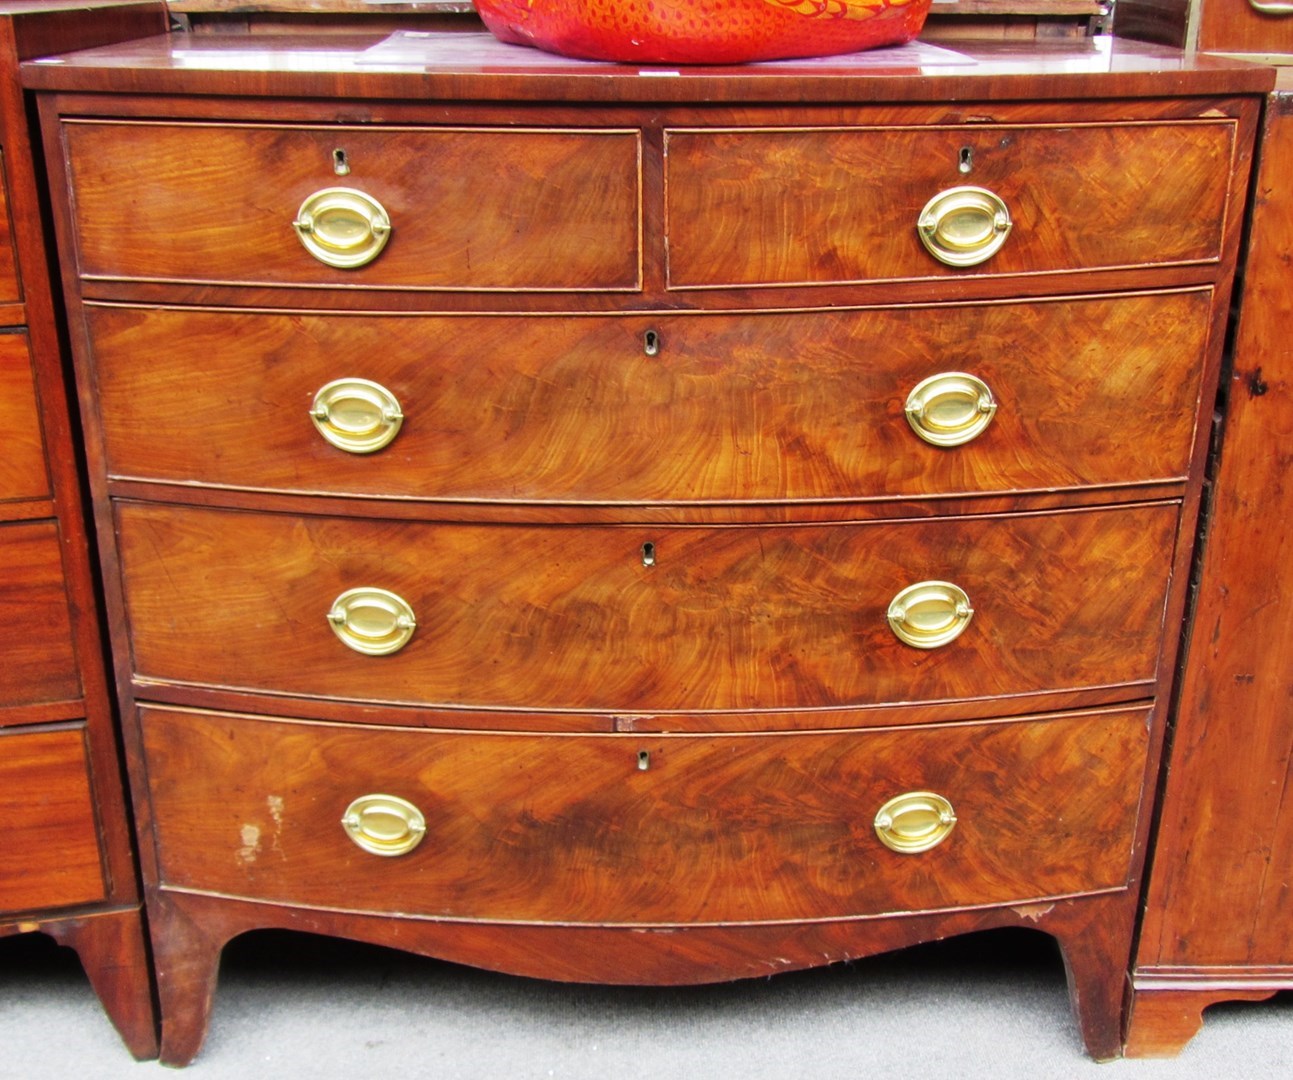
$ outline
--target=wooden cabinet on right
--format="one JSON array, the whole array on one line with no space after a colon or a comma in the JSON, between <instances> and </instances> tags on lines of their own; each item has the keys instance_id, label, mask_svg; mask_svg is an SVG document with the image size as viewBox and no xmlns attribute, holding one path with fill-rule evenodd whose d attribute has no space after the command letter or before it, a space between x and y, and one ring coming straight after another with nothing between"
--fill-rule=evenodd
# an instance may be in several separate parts
<instances>
[{"instance_id":1,"label":"wooden cabinet on right","mask_svg":"<svg viewBox=\"0 0 1293 1080\"><path fill-rule=\"evenodd\" d=\"M1293 3L1288 0L1118 0L1114 30L1120 35L1213 52L1270 57L1293 53Z\"/></svg>"},{"instance_id":2,"label":"wooden cabinet on right","mask_svg":"<svg viewBox=\"0 0 1293 1080\"><path fill-rule=\"evenodd\" d=\"M1293 709L1293 610L1280 599L1293 591L1293 475L1289 471L1293 425L1293 343L1287 330L1293 312L1293 71L1285 68L1267 105L1247 264L1219 466L1213 487L1213 511L1199 570L1197 605L1187 657L1132 987L1126 1050L1129 1057L1175 1055L1200 1028L1203 1008L1220 1000L1268 998L1280 989L1293 989Z\"/></svg>"}]
</instances>

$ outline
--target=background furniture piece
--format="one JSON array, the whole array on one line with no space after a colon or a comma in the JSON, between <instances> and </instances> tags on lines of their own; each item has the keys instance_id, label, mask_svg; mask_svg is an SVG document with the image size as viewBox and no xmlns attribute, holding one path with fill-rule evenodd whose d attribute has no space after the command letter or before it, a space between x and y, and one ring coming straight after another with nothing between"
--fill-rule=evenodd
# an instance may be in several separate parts
<instances>
[{"instance_id":1,"label":"background furniture piece","mask_svg":"<svg viewBox=\"0 0 1293 1080\"><path fill-rule=\"evenodd\" d=\"M1293 7L1281 0L1119 0L1113 27L1117 34L1205 51L1249 57L1260 62L1293 54Z\"/></svg>"},{"instance_id":2,"label":"background furniture piece","mask_svg":"<svg viewBox=\"0 0 1293 1080\"><path fill-rule=\"evenodd\" d=\"M1293 632L1284 601L1293 589L1293 560L1288 522L1293 496L1287 447L1293 424L1293 351L1286 333L1293 308L1289 265L1293 241L1293 69L1283 69L1266 109L1250 239L1219 462L1199 577L1196 613L1187 656L1132 986L1127 1051L1132 1056L1173 1055L1198 1031L1205 1006L1226 999L1259 999L1293 986L1293 713L1289 704L1293 691Z\"/></svg>"},{"instance_id":3,"label":"background furniture piece","mask_svg":"<svg viewBox=\"0 0 1293 1080\"><path fill-rule=\"evenodd\" d=\"M135 792L152 849L143 852L168 1062L188 1061L201 1044L223 943L254 927L295 928L374 941L499 970L558 979L670 984L766 975L992 926L1035 926L1060 940L1085 1041L1095 1056L1115 1056L1167 678L1172 670L1256 120L1269 72L1105 39L875 65L864 58L721 72L646 71L511 53L483 34L394 39L359 32L350 39L178 34L24 67L41 100L104 565Z\"/></svg>"},{"instance_id":4,"label":"background furniture piece","mask_svg":"<svg viewBox=\"0 0 1293 1080\"><path fill-rule=\"evenodd\" d=\"M167 25L158 3L0 3L0 423L6 439L0 458L0 814L7 826L0 852L0 934L42 931L76 950L102 1003L135 1057L157 1056L157 1040L138 889L93 573L82 511L77 455L68 414L68 396L29 126L18 70L19 61L52 50L78 48L157 32Z\"/></svg>"},{"instance_id":5,"label":"background furniture piece","mask_svg":"<svg viewBox=\"0 0 1293 1080\"><path fill-rule=\"evenodd\" d=\"M379 6L365 0L171 0L168 6L173 16L193 31L227 32L231 28L258 32L307 31L313 33L350 30L361 19L365 28L407 29L411 27L447 29L478 29L480 24L471 0L384 0ZM943 40L954 38L1028 40L1036 37L1083 36L1106 29L1113 5L1109 0L934 0L923 38Z\"/></svg>"}]
</instances>

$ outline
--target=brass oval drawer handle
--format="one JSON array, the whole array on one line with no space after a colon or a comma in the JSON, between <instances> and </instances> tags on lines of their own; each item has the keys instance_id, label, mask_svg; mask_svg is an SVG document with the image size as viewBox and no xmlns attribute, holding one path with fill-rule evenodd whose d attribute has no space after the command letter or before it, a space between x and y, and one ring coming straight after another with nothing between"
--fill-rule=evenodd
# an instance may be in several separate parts
<instances>
[{"instance_id":1,"label":"brass oval drawer handle","mask_svg":"<svg viewBox=\"0 0 1293 1080\"><path fill-rule=\"evenodd\" d=\"M343 815L341 824L352 841L363 850L379 856L397 856L409 853L419 845L425 836L426 824L424 816L416 806L400 797L383 794L370 794L359 797L350 803Z\"/></svg>"},{"instance_id":2,"label":"brass oval drawer handle","mask_svg":"<svg viewBox=\"0 0 1293 1080\"><path fill-rule=\"evenodd\" d=\"M957 820L952 804L944 797L934 792L918 791L901 794L887 801L876 814L874 828L881 842L889 849L904 854L914 854L930 850L943 842L955 827Z\"/></svg>"},{"instance_id":3,"label":"brass oval drawer handle","mask_svg":"<svg viewBox=\"0 0 1293 1080\"><path fill-rule=\"evenodd\" d=\"M961 635L973 616L974 611L965 592L953 583L938 581L924 581L906 587L894 597L889 606L887 616L891 630L901 641L916 648L933 649L946 645Z\"/></svg>"},{"instance_id":4,"label":"brass oval drawer handle","mask_svg":"<svg viewBox=\"0 0 1293 1080\"><path fill-rule=\"evenodd\" d=\"M1012 226L1009 210L1001 198L987 189L975 187L957 187L942 191L927 202L918 219L918 235L928 251L943 264L958 267L974 266L989 259L1003 246Z\"/></svg>"},{"instance_id":5,"label":"brass oval drawer handle","mask_svg":"<svg viewBox=\"0 0 1293 1080\"><path fill-rule=\"evenodd\" d=\"M389 216L379 201L364 192L348 188L326 188L313 193L304 200L292 224L305 248L318 260L330 266L347 269L362 267L377 257L388 241L392 228Z\"/></svg>"},{"instance_id":6,"label":"brass oval drawer handle","mask_svg":"<svg viewBox=\"0 0 1293 1080\"><path fill-rule=\"evenodd\" d=\"M935 446L952 447L969 443L985 431L997 411L997 403L989 386L975 375L959 372L944 372L922 380L910 391L904 407L907 420L915 433L923 440Z\"/></svg>"},{"instance_id":7,"label":"brass oval drawer handle","mask_svg":"<svg viewBox=\"0 0 1293 1080\"><path fill-rule=\"evenodd\" d=\"M1285 2L1263 2L1263 0L1249 0L1250 6L1255 10L1263 14L1278 16L1284 16L1293 15L1293 3Z\"/></svg>"},{"instance_id":8,"label":"brass oval drawer handle","mask_svg":"<svg viewBox=\"0 0 1293 1080\"><path fill-rule=\"evenodd\" d=\"M394 592L374 587L348 589L337 597L326 617L335 634L348 648L367 655L377 656L391 654L401 649L412 637L417 625L411 606Z\"/></svg>"},{"instance_id":9,"label":"brass oval drawer handle","mask_svg":"<svg viewBox=\"0 0 1293 1080\"><path fill-rule=\"evenodd\" d=\"M380 450L392 442L400 430L404 417L399 402L391 392L376 382L358 378L345 378L330 382L318 390L311 405L310 416L321 435L332 446L352 454L367 454Z\"/></svg>"}]
</instances>

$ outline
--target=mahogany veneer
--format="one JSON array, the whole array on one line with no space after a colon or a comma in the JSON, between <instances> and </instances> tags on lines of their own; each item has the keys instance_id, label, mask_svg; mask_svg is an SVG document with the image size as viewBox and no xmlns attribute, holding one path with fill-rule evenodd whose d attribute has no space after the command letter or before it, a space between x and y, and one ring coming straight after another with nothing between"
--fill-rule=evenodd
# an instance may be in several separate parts
<instances>
[{"instance_id":1,"label":"mahogany veneer","mask_svg":"<svg viewBox=\"0 0 1293 1080\"><path fill-rule=\"evenodd\" d=\"M53 50L74 49L157 32L167 24L160 4L82 0L74 4L0 2L0 427L5 437L0 459L0 814L6 825L0 852L0 935L42 931L75 949L109 1016L136 1058L156 1057L158 1044L143 920L120 765L115 717L105 666L96 587L84 518L76 451L69 415L66 376L29 121L18 72L19 61Z\"/></svg>"},{"instance_id":2,"label":"mahogany veneer","mask_svg":"<svg viewBox=\"0 0 1293 1080\"><path fill-rule=\"evenodd\" d=\"M103 529L119 688L131 704L132 782L155 843L145 861L163 1014L163 1059L186 1062L202 1043L221 946L243 930L280 925L355 937L532 976L671 984L757 976L993 926L1036 925L1061 941L1084 1040L1098 1058L1119 1052L1123 990L1174 653L1256 121L1266 72L1108 41L993 49L927 68L851 60L664 74L556 60L467 33L419 38L426 57L367 66L380 35L302 39L232 34L169 37L25 68L41 95L98 519ZM916 221L932 195L966 185L1000 189L1014 223L999 254L975 266L946 267L921 246ZM312 191L341 186L367 191L392 218L364 217L338 245L387 237L371 264L340 270L314 260L298 236ZM933 447L916 436L905 407L915 384L942 372L985 379L993 400L958 389L932 410L992 417L966 446ZM334 415L314 395L347 377L379 382L393 398L370 408L355 390ZM389 430L390 445L359 456L322 441L346 426ZM900 643L891 628L931 632L963 626L938 649ZM358 587L385 589L352 620L341 601ZM896 593L924 580L932 598L890 608ZM396 645L387 656L346 649L347 638ZM351 800L379 796L372 823Z\"/></svg>"}]
</instances>

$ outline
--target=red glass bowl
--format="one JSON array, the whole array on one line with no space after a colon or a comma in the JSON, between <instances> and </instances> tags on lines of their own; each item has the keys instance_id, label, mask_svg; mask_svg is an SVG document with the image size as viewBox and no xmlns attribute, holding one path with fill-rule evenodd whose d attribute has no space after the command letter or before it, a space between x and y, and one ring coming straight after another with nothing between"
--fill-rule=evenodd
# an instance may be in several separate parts
<instances>
[{"instance_id":1,"label":"red glass bowl","mask_svg":"<svg viewBox=\"0 0 1293 1080\"><path fill-rule=\"evenodd\" d=\"M834 55L910 41L921 31L932 0L475 0L476 9L491 32L504 42L528 45L570 57L638 63L727 64L761 60Z\"/></svg>"}]
</instances>

